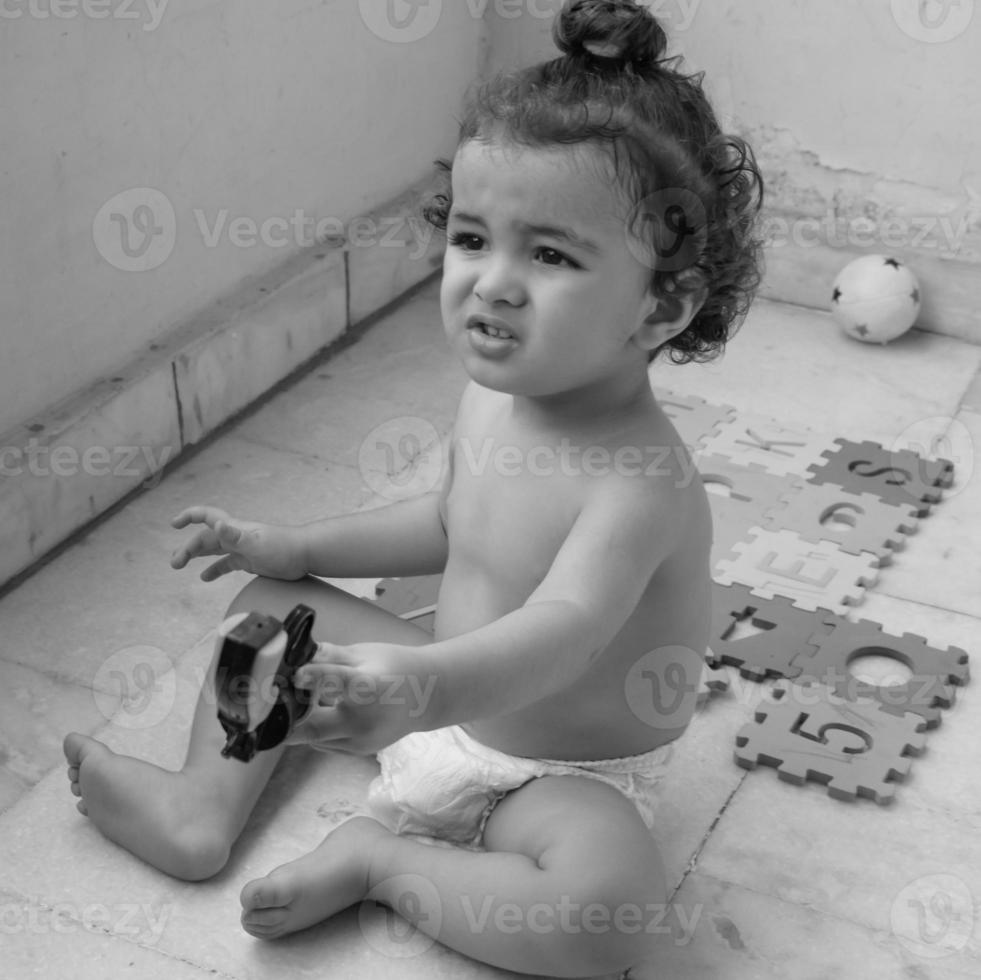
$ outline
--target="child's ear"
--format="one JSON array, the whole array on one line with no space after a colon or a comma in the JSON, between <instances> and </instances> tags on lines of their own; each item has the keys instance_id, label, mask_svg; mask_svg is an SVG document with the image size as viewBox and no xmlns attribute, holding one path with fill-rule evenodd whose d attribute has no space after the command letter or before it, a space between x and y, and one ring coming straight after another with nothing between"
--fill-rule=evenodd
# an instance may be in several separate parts
<instances>
[{"instance_id":1,"label":"child's ear","mask_svg":"<svg viewBox=\"0 0 981 980\"><path fill-rule=\"evenodd\" d=\"M687 328L702 306L706 295L704 289L687 293L667 293L657 296L651 295L652 309L633 336L632 340L638 346L647 351L657 350Z\"/></svg>"}]
</instances>

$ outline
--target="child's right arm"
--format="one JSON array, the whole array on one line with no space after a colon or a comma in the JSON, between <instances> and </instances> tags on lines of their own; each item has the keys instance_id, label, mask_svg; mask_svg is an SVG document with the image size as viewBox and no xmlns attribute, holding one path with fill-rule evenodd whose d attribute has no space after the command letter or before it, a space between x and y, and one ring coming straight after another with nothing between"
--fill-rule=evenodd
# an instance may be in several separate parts
<instances>
[{"instance_id":1,"label":"child's right arm","mask_svg":"<svg viewBox=\"0 0 981 980\"><path fill-rule=\"evenodd\" d=\"M237 520L218 508L199 506L186 509L171 522L178 529L194 524L203 525L189 542L173 553L171 566L182 569L191 559L204 556L222 556L200 573L203 581L212 581L229 572L239 570L278 579L295 580L306 574L337 578L398 577L442 572L447 556L447 540L440 514L440 493L434 492L387 506L322 520L299 526L276 525Z\"/></svg>"},{"instance_id":2,"label":"child's right arm","mask_svg":"<svg viewBox=\"0 0 981 980\"><path fill-rule=\"evenodd\" d=\"M361 511L304 525L301 529L307 572L316 575L339 578L382 577L402 577L443 572L447 558L447 538L440 511L441 493L433 492L376 509Z\"/></svg>"}]
</instances>

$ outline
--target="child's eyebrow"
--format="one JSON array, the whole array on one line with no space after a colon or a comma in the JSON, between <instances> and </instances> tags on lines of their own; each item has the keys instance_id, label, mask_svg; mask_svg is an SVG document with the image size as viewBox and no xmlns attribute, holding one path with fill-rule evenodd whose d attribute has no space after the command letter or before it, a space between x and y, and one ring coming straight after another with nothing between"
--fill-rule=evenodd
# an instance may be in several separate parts
<instances>
[{"instance_id":1,"label":"child's eyebrow","mask_svg":"<svg viewBox=\"0 0 981 980\"><path fill-rule=\"evenodd\" d=\"M566 241L571 245L588 252L597 253L601 251L598 245L588 239L584 238L571 228L552 225L530 224L522 222L518 226L521 231L527 235L548 237ZM452 210L450 216L460 221L486 227L484 220L479 216L456 210Z\"/></svg>"}]
</instances>

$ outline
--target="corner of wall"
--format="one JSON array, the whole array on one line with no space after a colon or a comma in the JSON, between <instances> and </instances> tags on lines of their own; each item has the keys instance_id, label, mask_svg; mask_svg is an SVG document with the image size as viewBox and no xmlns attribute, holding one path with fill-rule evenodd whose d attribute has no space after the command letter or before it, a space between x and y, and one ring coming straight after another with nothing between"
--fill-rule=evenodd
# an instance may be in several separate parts
<instances>
[{"instance_id":1,"label":"corner of wall","mask_svg":"<svg viewBox=\"0 0 981 980\"><path fill-rule=\"evenodd\" d=\"M185 450L203 440L289 376L322 356L346 332L433 275L441 263L443 241L421 217L419 206L428 186L419 184L365 216L381 234L362 241L352 236L342 247L308 247L271 272L243 283L239 289L156 343L111 379L102 381L4 434L0 446L0 587L7 586L48 557L77 532L131 494L154 487Z\"/></svg>"}]
</instances>

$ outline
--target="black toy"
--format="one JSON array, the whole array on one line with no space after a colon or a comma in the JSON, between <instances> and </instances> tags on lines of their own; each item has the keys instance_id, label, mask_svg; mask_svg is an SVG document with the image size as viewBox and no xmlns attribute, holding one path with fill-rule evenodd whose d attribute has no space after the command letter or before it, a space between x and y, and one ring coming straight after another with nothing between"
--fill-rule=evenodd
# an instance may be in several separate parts
<instances>
[{"instance_id":1,"label":"black toy","mask_svg":"<svg viewBox=\"0 0 981 980\"><path fill-rule=\"evenodd\" d=\"M309 694L296 689L293 682L296 670L311 660L318 647L310 637L315 615L312 608L299 604L291 611L283 623L271 616L254 612L238 614L225 620L218 632L219 655L216 676L218 718L227 736L221 755L248 762L258 753L280 745L311 708Z\"/></svg>"}]
</instances>

